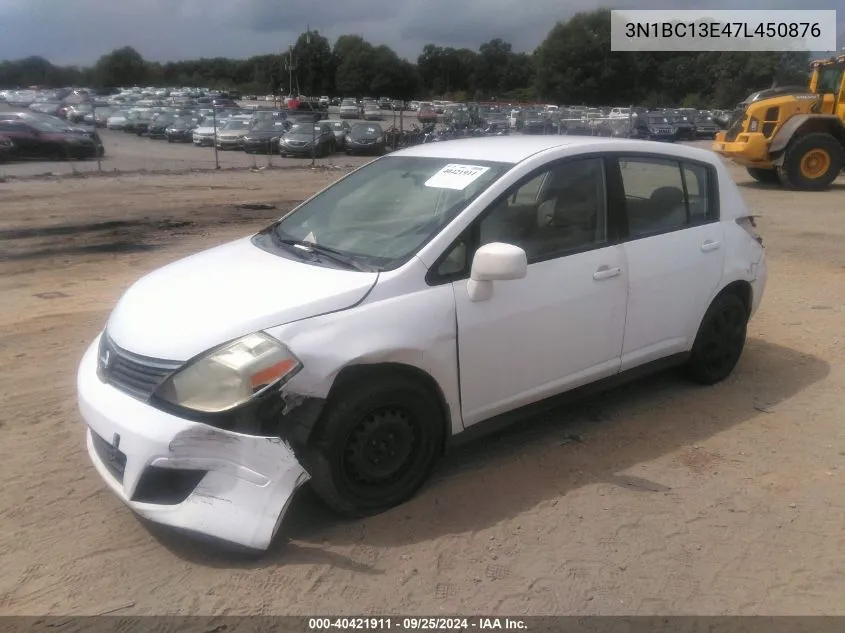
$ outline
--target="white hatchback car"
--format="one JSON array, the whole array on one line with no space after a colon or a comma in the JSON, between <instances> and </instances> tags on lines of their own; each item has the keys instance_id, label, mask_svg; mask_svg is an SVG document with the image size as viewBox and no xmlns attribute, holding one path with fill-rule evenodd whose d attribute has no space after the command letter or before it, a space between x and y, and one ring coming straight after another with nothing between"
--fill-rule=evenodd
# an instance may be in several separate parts
<instances>
[{"instance_id":1,"label":"white hatchback car","mask_svg":"<svg viewBox=\"0 0 845 633\"><path fill-rule=\"evenodd\" d=\"M327 504L347 515L365 515L403 503L423 485L450 440L469 428L587 384L616 380L636 370L682 364L694 380L711 385L730 375L743 350L748 320L758 307L767 280L764 251L751 215L721 160L709 151L642 141L556 136L466 139L409 148L370 162L328 187L261 232L172 263L142 278L121 297L103 332L86 352L78 372L78 395L91 459L108 486L133 510L146 518L261 551L268 547L298 486L308 480Z\"/></svg>"}]
</instances>

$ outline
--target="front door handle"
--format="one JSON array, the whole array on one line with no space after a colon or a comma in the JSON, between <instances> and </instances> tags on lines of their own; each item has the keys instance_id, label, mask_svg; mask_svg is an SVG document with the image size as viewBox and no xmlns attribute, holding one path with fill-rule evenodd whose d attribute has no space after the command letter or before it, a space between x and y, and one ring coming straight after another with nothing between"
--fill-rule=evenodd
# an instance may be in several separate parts
<instances>
[{"instance_id":1,"label":"front door handle","mask_svg":"<svg viewBox=\"0 0 845 633\"><path fill-rule=\"evenodd\" d=\"M617 276L621 274L622 270L621 268L611 268L607 266L601 266L593 275L594 280L600 281L612 278Z\"/></svg>"},{"instance_id":2,"label":"front door handle","mask_svg":"<svg viewBox=\"0 0 845 633\"><path fill-rule=\"evenodd\" d=\"M701 252L708 252L716 250L721 247L721 242L710 240L706 240L701 246Z\"/></svg>"}]
</instances>

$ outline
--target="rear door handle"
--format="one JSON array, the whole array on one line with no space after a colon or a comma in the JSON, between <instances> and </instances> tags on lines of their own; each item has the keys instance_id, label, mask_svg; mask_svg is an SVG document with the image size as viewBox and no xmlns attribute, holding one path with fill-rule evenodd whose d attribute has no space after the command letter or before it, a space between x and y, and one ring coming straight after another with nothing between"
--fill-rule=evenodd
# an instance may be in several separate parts
<instances>
[{"instance_id":1,"label":"rear door handle","mask_svg":"<svg viewBox=\"0 0 845 633\"><path fill-rule=\"evenodd\" d=\"M622 270L621 268L611 268L607 266L601 266L593 275L594 280L600 281L612 278L617 276L621 274Z\"/></svg>"},{"instance_id":2,"label":"rear door handle","mask_svg":"<svg viewBox=\"0 0 845 633\"><path fill-rule=\"evenodd\" d=\"M721 242L710 240L706 240L701 246L701 252L708 252L716 250L721 247Z\"/></svg>"}]
</instances>

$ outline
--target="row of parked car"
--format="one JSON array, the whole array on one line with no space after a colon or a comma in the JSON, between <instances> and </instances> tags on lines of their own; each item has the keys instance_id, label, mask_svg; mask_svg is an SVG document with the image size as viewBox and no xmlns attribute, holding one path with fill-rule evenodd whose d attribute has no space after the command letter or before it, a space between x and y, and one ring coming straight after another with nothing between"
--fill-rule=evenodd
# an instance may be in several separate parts
<instances>
[{"instance_id":1,"label":"row of parked car","mask_svg":"<svg viewBox=\"0 0 845 633\"><path fill-rule=\"evenodd\" d=\"M379 123L363 122L351 124L347 121L324 119L322 113L305 110L285 110L222 108L187 110L176 107L131 108L113 113L106 121L107 128L154 139L161 139L171 143L191 143L198 147L215 147L222 151L243 151L249 153L271 153L283 156L324 156L337 152L378 154L385 152L384 131Z\"/></svg>"},{"instance_id":2,"label":"row of parked car","mask_svg":"<svg viewBox=\"0 0 845 633\"><path fill-rule=\"evenodd\" d=\"M556 134L621 137L663 141L676 141L714 138L724 124L711 113L692 110L648 110L640 108L613 108L608 111L580 108L561 108L554 106L539 106L507 110L499 107L482 107L474 110L470 107L458 107L446 109L443 119L448 126L460 129L482 125L488 127L494 125L502 129L515 130L525 134Z\"/></svg>"}]
</instances>

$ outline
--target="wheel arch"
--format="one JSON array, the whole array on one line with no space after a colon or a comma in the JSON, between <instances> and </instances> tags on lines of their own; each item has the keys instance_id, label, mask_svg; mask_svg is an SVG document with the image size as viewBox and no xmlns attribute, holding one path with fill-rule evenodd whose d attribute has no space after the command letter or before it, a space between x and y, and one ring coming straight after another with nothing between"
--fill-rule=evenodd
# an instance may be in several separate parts
<instances>
[{"instance_id":1,"label":"wheel arch","mask_svg":"<svg viewBox=\"0 0 845 633\"><path fill-rule=\"evenodd\" d=\"M747 312L750 316L753 303L753 288L751 282L743 279L739 279L730 282L721 289L712 299L710 305L720 297L726 295L731 294L736 296L742 301L746 308Z\"/></svg>"},{"instance_id":2,"label":"wheel arch","mask_svg":"<svg viewBox=\"0 0 845 633\"><path fill-rule=\"evenodd\" d=\"M385 361L372 363L347 365L340 370L334 380L327 396L327 403L335 398L342 397L346 391L353 389L359 384L376 382L380 377L391 377L402 376L416 382L424 387L436 401L441 414L440 423L443 427L444 449L453 432L451 411L444 393L441 387L432 375L420 368L410 364L394 361Z\"/></svg>"},{"instance_id":3,"label":"wheel arch","mask_svg":"<svg viewBox=\"0 0 845 633\"><path fill-rule=\"evenodd\" d=\"M771 142L769 151L773 159L782 159L789 144L796 136L813 133L827 133L835 138L845 147L845 124L838 117L832 115L802 114L791 117L777 132Z\"/></svg>"}]
</instances>

